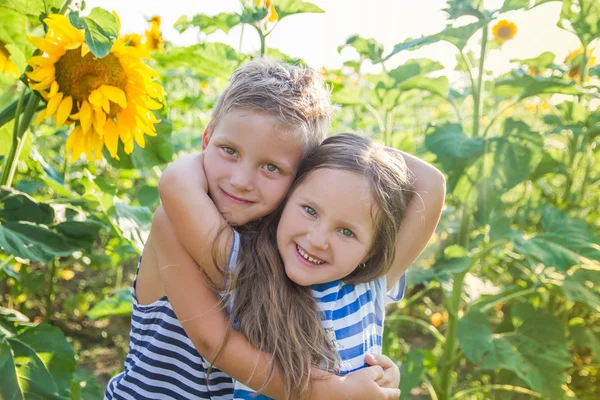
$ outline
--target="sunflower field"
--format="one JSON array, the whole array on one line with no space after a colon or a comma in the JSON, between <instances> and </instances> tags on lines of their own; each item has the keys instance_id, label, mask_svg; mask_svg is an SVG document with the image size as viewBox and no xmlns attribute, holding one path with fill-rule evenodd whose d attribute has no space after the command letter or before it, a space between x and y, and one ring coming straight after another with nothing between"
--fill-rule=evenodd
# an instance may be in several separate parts
<instances>
[{"instance_id":1,"label":"sunflower field","mask_svg":"<svg viewBox=\"0 0 600 400\"><path fill-rule=\"evenodd\" d=\"M424 253L409 271L406 297L388 310L383 351L400 365L402 399L600 399L600 109L600 66L592 53L600 43L600 4L595 0L506 0L496 9L479 0L447 0L447 27L435 34L398 42L392 49L355 34L339 45L340 49L353 48L357 57L337 69L322 69L338 108L331 132L359 131L435 164L447 177L446 205L437 231ZM269 46L269 34L294 14L324 12L317 5L299 0L241 1L240 11L182 16L174 26L181 32L200 31L202 40L188 46L175 46L162 38L160 15L149 18L146 32L129 32L116 13L69 0L0 0L0 399L101 399L107 380L122 370L128 342L132 279L158 200L157 184L163 168L180 155L197 151L213 105L234 69L254 57L266 56L297 64L305 63ZM562 3L557 26L577 37L580 43L565 60L548 51L528 59L510 60L512 70L497 77L490 69L489 56L517 35L520 28L505 15L512 10L528 11L549 2ZM448 42L456 52L456 79L449 79L440 62L416 57L391 69L389 59L438 42ZM223 43L203 39L218 31L226 32L240 24L261 45L257 53L245 54ZM379 73L365 73L365 63L380 67Z\"/></svg>"}]
</instances>

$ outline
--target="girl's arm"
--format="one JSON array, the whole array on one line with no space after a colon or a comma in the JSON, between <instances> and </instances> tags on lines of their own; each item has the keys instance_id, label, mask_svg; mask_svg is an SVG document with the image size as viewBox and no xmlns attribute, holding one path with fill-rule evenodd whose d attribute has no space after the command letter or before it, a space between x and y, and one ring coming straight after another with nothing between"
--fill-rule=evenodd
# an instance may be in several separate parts
<instances>
[{"instance_id":1,"label":"girl's arm","mask_svg":"<svg viewBox=\"0 0 600 400\"><path fill-rule=\"evenodd\" d=\"M391 289L425 248L437 225L443 208L446 188L444 176L437 168L414 156L398 150L394 150L402 155L409 169L414 176L415 180L414 188L415 194L408 206L406 214L399 229L396 242L396 255L392 266L387 274L387 290Z\"/></svg>"},{"instance_id":2,"label":"girl's arm","mask_svg":"<svg viewBox=\"0 0 600 400\"><path fill-rule=\"evenodd\" d=\"M223 282L223 275L215 264L213 253L213 246L215 238L219 238L219 251L217 255L222 266L226 262L233 240L233 230L229 227L208 195L208 187L203 165L203 154L197 153L184 156L169 165L162 175L159 182L159 192L162 204L173 226L176 226L175 233L181 244L197 263L217 285Z\"/></svg>"},{"instance_id":3,"label":"girl's arm","mask_svg":"<svg viewBox=\"0 0 600 400\"><path fill-rule=\"evenodd\" d=\"M194 261L177 240L173 229L163 209L159 207L155 213L152 225L153 234L159 246L154 246L153 251L159 267L159 273L169 300L184 329L198 351L224 372L255 390L261 387L267 379L271 358L269 354L260 351L250 345L241 333L231 329L220 304L218 297L210 287L206 286L202 272L197 267ZM385 379L383 370L379 365L359 370L344 377L328 374L313 367L312 372L317 379L311 380L311 388L310 399L350 400L355 399L397 399L400 393L397 388L393 389L379 387L376 381ZM265 388L265 394L276 399L285 398L284 388L281 376L275 368L273 377ZM223 339L229 328L229 338L223 345ZM219 356L215 359L216 351L222 346Z\"/></svg>"}]
</instances>

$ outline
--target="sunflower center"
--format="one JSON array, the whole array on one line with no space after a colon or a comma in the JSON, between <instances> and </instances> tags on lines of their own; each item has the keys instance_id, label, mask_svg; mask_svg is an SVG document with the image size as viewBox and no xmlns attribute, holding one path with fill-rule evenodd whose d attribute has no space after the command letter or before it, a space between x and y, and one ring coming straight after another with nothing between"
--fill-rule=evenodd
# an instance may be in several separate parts
<instances>
[{"instance_id":1,"label":"sunflower center","mask_svg":"<svg viewBox=\"0 0 600 400\"><path fill-rule=\"evenodd\" d=\"M61 57L55 65L55 77L59 86L59 90L66 96L72 96L74 100L74 109L83 101L88 99L91 92L103 85L109 85L119 88L124 91L127 81L127 77L124 70L117 57L113 54L109 54L103 58L97 58L90 52L81 58L81 48L69 50ZM111 102L110 116L114 116L122 109L116 104Z\"/></svg>"},{"instance_id":2,"label":"sunflower center","mask_svg":"<svg viewBox=\"0 0 600 400\"><path fill-rule=\"evenodd\" d=\"M512 30L510 26L503 26L498 28L498 36L504 38L511 38L512 36Z\"/></svg>"}]
</instances>

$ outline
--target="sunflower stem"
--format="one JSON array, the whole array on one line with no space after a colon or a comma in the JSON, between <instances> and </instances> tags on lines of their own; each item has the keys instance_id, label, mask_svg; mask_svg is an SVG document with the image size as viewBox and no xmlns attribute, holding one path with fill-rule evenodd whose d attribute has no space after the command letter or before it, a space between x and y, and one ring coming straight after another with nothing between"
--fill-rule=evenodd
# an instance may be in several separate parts
<instances>
[{"instance_id":1,"label":"sunflower stem","mask_svg":"<svg viewBox=\"0 0 600 400\"><path fill-rule=\"evenodd\" d=\"M9 154L4 165L2 177L0 180L0 186L11 186L14 176L20 153L24 145L29 127L34 114L35 114L40 98L35 94L29 97L27 105L21 119L19 121L19 116L16 117L15 126L13 133L13 140ZM17 115L21 113L22 102L20 98L20 105L17 105ZM21 98L24 99L24 95L26 88L22 93Z\"/></svg>"},{"instance_id":2,"label":"sunflower stem","mask_svg":"<svg viewBox=\"0 0 600 400\"><path fill-rule=\"evenodd\" d=\"M484 67L488 38L488 23L482 29L482 40L478 74L477 86L473 88L474 100L473 127L472 126L473 137L479 136L480 120L483 109L483 102L484 82L483 84Z\"/></svg>"}]
</instances>

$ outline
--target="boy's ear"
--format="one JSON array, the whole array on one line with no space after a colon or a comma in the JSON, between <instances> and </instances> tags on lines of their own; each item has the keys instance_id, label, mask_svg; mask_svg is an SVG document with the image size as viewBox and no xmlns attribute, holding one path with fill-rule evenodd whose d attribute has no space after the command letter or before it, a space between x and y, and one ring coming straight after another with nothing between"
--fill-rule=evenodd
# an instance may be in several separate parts
<instances>
[{"instance_id":1,"label":"boy's ear","mask_svg":"<svg viewBox=\"0 0 600 400\"><path fill-rule=\"evenodd\" d=\"M208 130L208 128L206 128L203 135L202 142L202 150L205 150L210 140L210 134Z\"/></svg>"}]
</instances>

